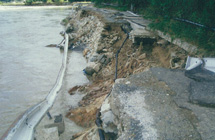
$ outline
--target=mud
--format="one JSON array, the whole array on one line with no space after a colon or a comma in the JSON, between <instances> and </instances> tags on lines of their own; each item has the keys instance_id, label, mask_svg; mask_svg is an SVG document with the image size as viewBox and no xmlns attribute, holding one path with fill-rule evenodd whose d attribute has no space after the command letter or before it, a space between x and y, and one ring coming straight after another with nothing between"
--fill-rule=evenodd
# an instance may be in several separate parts
<instances>
[{"instance_id":1,"label":"mud","mask_svg":"<svg viewBox=\"0 0 215 140\"><path fill-rule=\"evenodd\" d=\"M125 30L132 29L129 22L115 18L118 12L113 10L105 10L93 8L83 8L80 10L75 12L67 18L66 23L63 23L66 27L70 37L70 43L73 48L81 46L85 46L83 51L83 55L88 62L88 66L94 70L88 77L91 81L90 85L71 87L72 88L67 92L72 95L78 92L85 95L79 103L79 107L75 109L71 109L66 116L80 126L89 128L88 130L73 137L73 139L91 139L90 135L94 135L96 114L107 95L111 92L114 81L116 59L115 55L122 44L127 35ZM125 78L133 74L145 71L152 67L162 67L172 69L181 69L185 65L187 53L186 51L157 36L151 38L151 32L149 36L146 35L142 38L136 39L134 43L132 39L128 39L120 52L118 58L118 78Z\"/></svg>"}]
</instances>

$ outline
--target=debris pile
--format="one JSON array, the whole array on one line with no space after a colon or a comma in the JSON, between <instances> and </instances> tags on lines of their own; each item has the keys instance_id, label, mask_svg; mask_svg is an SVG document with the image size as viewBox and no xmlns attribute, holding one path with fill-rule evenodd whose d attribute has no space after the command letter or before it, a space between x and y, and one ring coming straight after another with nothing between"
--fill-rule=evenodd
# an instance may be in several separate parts
<instances>
[{"instance_id":1,"label":"debris pile","mask_svg":"<svg viewBox=\"0 0 215 140\"><path fill-rule=\"evenodd\" d=\"M76 92L80 92L86 96L79 103L79 108L72 109L67 113L67 117L79 125L85 127L89 128L86 132L82 132L74 136L73 139L93 139L93 137L98 137L95 123L96 115L101 107L101 110L104 130L109 138L115 138L122 134L123 138L123 126L118 126L122 124L120 118L116 121L115 117L120 117L109 110L114 109L106 102L113 102L109 100L104 100L111 91L114 83L115 65L116 58L115 55L119 49L127 35L126 31L131 31L130 39L126 41L124 46L121 50L118 57L118 78L126 78L134 74L137 74L148 70L152 67L162 67L172 69L180 69L184 67L186 62L187 52L181 48L155 35L151 32L145 31L143 35L134 36L138 29L133 27L130 22L128 22L119 18L120 14L123 18L123 13L117 14L119 12L112 10L101 10L94 8L83 8L80 10L76 11L63 22L70 37L70 42L71 48L80 48L84 46L83 51L83 55L88 62L88 64L84 71L92 83L88 85L72 87L68 92L72 95ZM142 30L147 30L143 27ZM194 134L197 137L196 131ZM152 136L156 133L154 131ZM193 127L189 124L190 127Z\"/></svg>"}]
</instances>

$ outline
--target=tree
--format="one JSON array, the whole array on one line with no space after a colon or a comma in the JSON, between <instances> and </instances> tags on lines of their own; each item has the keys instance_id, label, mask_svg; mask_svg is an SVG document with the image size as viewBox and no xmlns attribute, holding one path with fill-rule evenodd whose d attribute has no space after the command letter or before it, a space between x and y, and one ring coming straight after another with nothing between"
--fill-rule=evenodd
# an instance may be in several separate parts
<instances>
[{"instance_id":1,"label":"tree","mask_svg":"<svg viewBox=\"0 0 215 140\"><path fill-rule=\"evenodd\" d=\"M33 1L34 0L26 0L25 3L27 5L32 5Z\"/></svg>"}]
</instances>

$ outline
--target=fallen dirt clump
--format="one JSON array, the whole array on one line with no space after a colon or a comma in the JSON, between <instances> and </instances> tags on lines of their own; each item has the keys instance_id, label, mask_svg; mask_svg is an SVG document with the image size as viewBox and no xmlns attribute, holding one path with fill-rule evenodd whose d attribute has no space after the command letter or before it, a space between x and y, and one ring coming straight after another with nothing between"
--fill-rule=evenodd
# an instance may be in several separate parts
<instances>
[{"instance_id":1,"label":"fallen dirt clump","mask_svg":"<svg viewBox=\"0 0 215 140\"><path fill-rule=\"evenodd\" d=\"M67 117L75 122L79 125L83 127L90 127L94 125L95 125L96 114L102 103L104 99L107 95L111 91L113 82L109 81L109 82L102 83L104 82L100 81L95 83L85 86L83 91L79 90L84 88L81 86L77 86L73 88L73 93L76 91L82 92L80 93L86 94L83 98L79 103L79 108L73 109L72 109L67 113L66 117Z\"/></svg>"},{"instance_id":2,"label":"fallen dirt clump","mask_svg":"<svg viewBox=\"0 0 215 140\"><path fill-rule=\"evenodd\" d=\"M103 101L106 96L107 95L103 95L103 96L96 98L95 101L94 101L89 105L84 107L80 107L76 109L72 110L71 111L67 113L66 117L67 117L73 121L77 124L83 127L90 127L94 125L95 125L96 114L101 105Z\"/></svg>"},{"instance_id":3,"label":"fallen dirt clump","mask_svg":"<svg viewBox=\"0 0 215 140\"><path fill-rule=\"evenodd\" d=\"M129 26L128 22L111 22L106 19L102 14L91 10L81 10L74 13L69 17L67 19L67 25L65 24L67 30L70 37L70 43L73 47L86 46L83 52L83 56L87 59L88 63L88 67L92 71L86 71L86 74L90 72L90 76L87 77L92 80L92 84L84 86L78 86L71 88L68 92L72 95L77 91L86 94L83 98L79 103L80 107L75 109L71 109L65 116L72 120L79 125L85 127L95 127L96 114L98 110L101 106L107 94L111 92L112 86L114 84L114 80L116 60L115 54L119 49L127 35L124 31L124 26ZM158 37L156 38L148 38L140 39L134 43L129 38L125 43L118 56L118 78L125 78L132 74L141 72L146 70L152 67L158 66L168 68L182 68L185 63L185 59L187 54L184 50ZM82 139L84 134L82 133Z\"/></svg>"},{"instance_id":4,"label":"fallen dirt clump","mask_svg":"<svg viewBox=\"0 0 215 140\"><path fill-rule=\"evenodd\" d=\"M84 86L76 86L72 88L67 92L71 95L74 95L77 90L80 89L82 88L80 87L84 88Z\"/></svg>"}]
</instances>

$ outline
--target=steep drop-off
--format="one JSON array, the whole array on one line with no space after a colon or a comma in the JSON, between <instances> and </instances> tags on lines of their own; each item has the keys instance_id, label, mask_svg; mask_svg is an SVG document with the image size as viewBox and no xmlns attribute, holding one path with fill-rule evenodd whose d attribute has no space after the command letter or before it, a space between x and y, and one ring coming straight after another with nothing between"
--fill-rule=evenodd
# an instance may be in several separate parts
<instances>
[{"instance_id":1,"label":"steep drop-off","mask_svg":"<svg viewBox=\"0 0 215 140\"><path fill-rule=\"evenodd\" d=\"M199 133L195 130L196 128L189 120L185 121L186 125L181 124L181 125L175 125L173 129L169 130L162 128L164 131L156 131L162 127L170 127L165 124L166 122L154 128L153 116L153 112L151 109L147 114L148 107L144 111L143 107L139 107L131 108L132 115L125 111L131 109L126 107L127 103L132 105L137 104L140 102L135 102L136 98L144 98L147 94L142 97L138 90L142 91L145 88L138 89L138 84L130 89L136 88L134 96L129 97L125 97L128 101L124 100L120 97L113 97L121 95L113 94L117 91L124 94L131 94L131 91L123 92L126 88L122 88L115 85L112 90L115 76L116 54L127 36L129 32L129 37L120 51L118 58L118 78L126 78L131 76L148 70L153 67L162 67L170 69L180 69L184 67L186 58L189 53L177 46L172 44L150 31L147 31L145 27L142 27L135 23L129 22L128 18L134 16L128 12L121 12L110 10L91 8L83 8L73 12L73 14L63 21L63 22L70 37L70 44L73 49L83 49L83 56L88 60L88 65L84 70L89 79L92 81L90 85L72 87L68 92L71 94L78 92L85 94L84 98L79 103L79 107L69 111L66 116L77 124L83 127L88 127L87 131L79 133L73 136L73 139L99 139L97 131L98 127L95 125L96 115L103 103L102 112L103 127L106 138L113 139L129 139L128 135L133 135L131 139L135 139L135 135L139 133L134 130L144 131L143 127L147 127L146 131L137 136L136 139L149 138L164 138L165 131L175 130L168 134L167 138L173 138L174 131L178 131L177 128L183 125L186 129L190 128L190 131L177 133L182 138L192 135L191 139L200 138ZM174 102L171 97L166 98L158 92L154 93L159 95L154 95L150 98L159 98L159 96L163 97L167 101L169 109L166 113L167 116L171 116L171 109L174 113L172 115L173 122L177 122L173 117L178 113L184 112L176 110L180 108ZM159 84L150 85L150 76L148 80L143 78L149 87L151 92L153 92L153 86L154 86L158 89L164 86L163 93L167 96L173 93L172 91L168 89L168 85L157 83ZM144 118L144 114L147 122L146 125L137 120L141 117ZM181 113L178 118L180 121L187 117ZM163 115L156 113L158 119L161 115L162 117L161 121L166 118L164 113ZM165 102L158 100L157 105L165 104ZM127 118L119 114L123 112L128 115ZM128 121L132 118L134 118L134 123ZM143 116L136 114L137 112L141 113L142 110ZM106 98L109 93L111 93L107 101ZM112 100L116 98L120 98L119 101ZM141 103L144 103L144 99L142 100L139 99ZM140 137L147 134L151 136ZM131 84L128 80L125 84ZM131 127L125 127L130 125L135 125ZM149 106L152 110L154 106ZM152 118L147 121L147 117ZM112 102L114 105L106 102ZM171 104L175 104L171 108ZM163 105L164 109L167 106ZM153 103L154 99L151 100Z\"/></svg>"}]
</instances>

